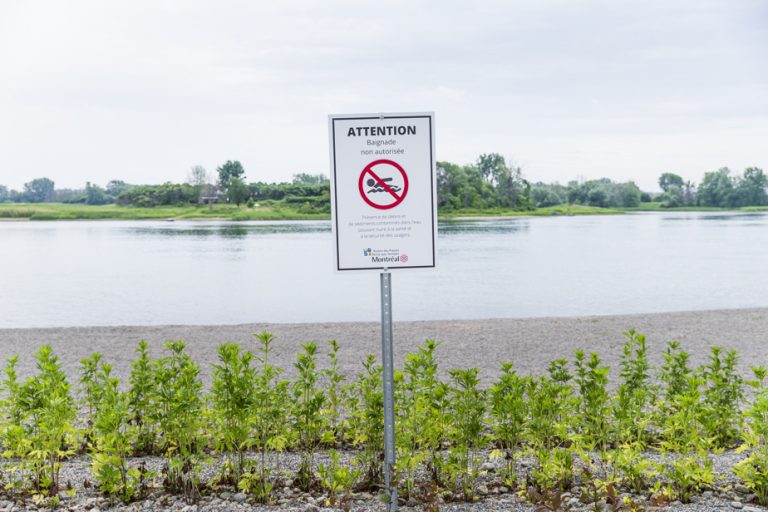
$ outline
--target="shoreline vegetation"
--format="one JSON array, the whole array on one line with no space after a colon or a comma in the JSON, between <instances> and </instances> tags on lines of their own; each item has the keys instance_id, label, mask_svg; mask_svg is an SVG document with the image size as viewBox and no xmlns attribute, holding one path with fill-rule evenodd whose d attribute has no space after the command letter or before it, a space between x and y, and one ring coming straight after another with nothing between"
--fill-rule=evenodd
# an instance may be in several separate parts
<instances>
[{"instance_id":1,"label":"shoreline vegetation","mask_svg":"<svg viewBox=\"0 0 768 512\"><path fill-rule=\"evenodd\" d=\"M49 508L69 505L80 496L101 496L113 504L180 499L189 504L206 503L206 497L238 494L237 502L278 506L323 503L340 511L371 502L383 489L383 425L380 369L373 354L364 356L353 372L344 372L339 362L348 346L331 339L324 349L316 342L304 342L298 351L280 349L275 337L264 329L247 344L227 343L216 345L216 359L198 360L193 347L181 341L167 341L158 356L147 341L137 342L127 377L113 371L113 358L94 351L82 359L75 374L68 374L52 345L41 345L35 354L7 358L0 384L6 395L0 410L4 462L8 462L4 497ZM694 363L686 345L670 340L659 354L642 334L630 328L618 339L619 363L612 366L598 351L577 349L567 358L552 358L546 371L526 374L511 360L498 360L500 374L488 385L482 385L478 367L458 368L445 363L442 342L430 338L409 348L395 377L399 504L437 511L444 504L489 502L497 495L515 495L514 504L535 506L537 510L643 510L699 502L705 497L731 501L731 508L745 509L743 502L768 505L768 482L763 471L768 458L768 368L752 365L748 374L739 373L739 351L710 345L701 364ZM69 469L74 461L90 472L87 484L72 486ZM37 371L24 378L19 371L32 358ZM210 384L206 387L200 373L204 365L212 367ZM281 351L293 370L292 374L274 358Z\"/></svg>"},{"instance_id":2,"label":"shoreline vegetation","mask_svg":"<svg viewBox=\"0 0 768 512\"><path fill-rule=\"evenodd\" d=\"M220 204L211 206L197 205L140 207L113 205L96 205L49 203L0 203L0 221L13 220L47 221L54 220L201 220L209 219L239 221L262 220L330 220L330 213L317 212L309 213L290 206L279 204L265 204L252 207ZM463 209L437 213L439 219L448 221L557 216L590 215L617 215L636 212L768 212L768 207L719 208L698 206L663 208L660 203L644 203L638 208L605 208L573 204L564 204L525 211L500 208L476 209Z\"/></svg>"},{"instance_id":3,"label":"shoreline vegetation","mask_svg":"<svg viewBox=\"0 0 768 512\"><path fill-rule=\"evenodd\" d=\"M521 168L508 162L499 153L481 154L475 163L463 166L447 162L437 162L435 182L437 210L444 221L452 219L611 214L630 212L682 209L681 211L726 211L734 209L749 211L768 211L768 175L760 168L750 167L735 175L726 167L706 173L699 185L667 171L657 179L661 193L644 192L632 181L618 182L608 178L571 181L565 184L526 180ZM200 165L192 167L185 183L131 184L121 180L112 180L103 188L88 181L83 189L56 188L54 181L46 177L30 180L20 192L0 184L0 219L65 220L127 219L317 220L330 218L331 209L331 190L329 178L322 174L295 173L290 182L272 183L248 181L244 167L238 160L228 160L212 174Z\"/></svg>"},{"instance_id":4,"label":"shoreline vegetation","mask_svg":"<svg viewBox=\"0 0 768 512\"><path fill-rule=\"evenodd\" d=\"M706 512L738 502L743 511L755 511L764 487L748 472L765 450L737 440L743 451L705 449L678 444L692 432L713 427L714 417L738 419L740 434L754 432L754 420L748 414L758 393L744 382L755 378L748 365L768 362L764 337L768 308L606 316L490 320L396 322L395 360L403 375L399 398L398 461L402 466L401 496L410 509L457 510L532 512L557 499L575 511L609 509L602 500L631 499L623 510L681 510L680 500L694 502L684 507L690 512ZM213 397L224 376L216 366L233 368L229 389L248 390L234 384L251 382L263 374L261 359L242 366L221 362L216 342L238 343L243 351L257 352L261 341L251 333L265 330L275 335L268 365L284 370L276 379L288 381L286 392L303 391L294 385L317 373L316 385L327 399L319 418L342 418L331 414L329 384L360 391L362 355L380 351L377 322L314 324L250 324L231 326L137 326L0 329L0 348L5 355L18 353L13 390L36 389L37 383L61 381L42 378L33 354L49 343L74 397L89 410L107 412L120 409L100 406L105 395L88 390L118 390L108 398L122 405L147 404L147 411L157 411L156 399L142 394L143 389L159 390L178 384L195 391L180 398ZM32 472L16 473L10 499L30 506L38 496L39 507L56 504L66 509L181 509L191 497L200 510L233 511L264 500L278 510L304 511L329 500L338 500L333 509L381 510L376 489L360 488L363 448L351 449L359 425L344 423L343 436L314 450L311 492L301 491L298 475L307 452L300 446L296 432L317 432L316 422L296 422L294 414L276 434L288 444L259 444L248 449L243 460L258 478L222 479L240 458L221 444L215 452L189 450L190 463L181 480L164 478L169 470L180 467L176 453L162 448L156 456L133 456L138 442L168 440L166 436L140 436L139 430L155 423L132 423L106 432L107 416L90 425L78 421L67 435L69 446L90 431L94 450L64 455L54 466L59 483L72 482L72 491L62 490L55 496L37 485ZM691 422L680 421L681 415L657 416L668 427L637 430L629 434L648 432L679 445L600 443L601 427L622 422L595 423L608 403L610 418L640 403L640 394L626 393L629 376L656 376L668 363L667 340L678 340L679 346L675 375L687 374L686 391L702 393L686 411ZM413 407L412 368L428 367L431 381L452 391L444 397L458 400L458 386L450 370L476 368L479 384L468 383L465 396L483 395L466 404L486 404L481 426L488 436L458 439L447 431L445 449L436 453L445 485L432 488L421 442L411 443L415 426L434 424L416 419L411 413L431 416L432 406L421 397ZM565 428L566 438L557 438L551 459L538 448L545 432L531 420L534 414L529 397L553 384L549 363L558 359L568 360L569 381L558 377L568 395L554 398L554 405L578 408L551 425ZM223 415L200 414L194 431L176 428L173 435L202 432L201 444L222 440ZM521 419L519 441L503 444L497 438L500 418ZM728 409L718 398L729 396L728 385L747 392L740 413L711 414ZM628 356L624 346L630 339L620 335L630 326L647 335L646 356L639 357L641 342L636 336ZM297 364L307 340L318 339L314 370L303 373L311 364ZM28 457L14 458L47 478L54 474ZM137 364L136 342L147 339L147 364ZM684 382L678 378L661 379L654 396L665 400L668 382ZM184 340L186 346L177 356L163 346L167 340ZM429 339L443 340L428 365L421 365L432 350L423 341ZM330 474L351 476L341 487L330 488ZM90 386L107 376L125 387ZM740 355L737 374L726 356L733 349ZM469 473L452 463L457 455L475 469ZM144 374L163 382L162 386L141 386ZM177 384L167 381L169 368L181 368ZM510 400L490 400L502 386ZM500 361L512 361L514 376L500 368ZM586 349L580 373L577 366L576 350ZM649 390L644 378L635 380L634 390ZM267 446L267 464L259 466L261 446ZM162 421L161 415L147 414L147 421ZM380 396L378 378L369 389ZM126 484L119 478L120 467L126 468ZM521 402L516 384L525 381ZM709 441L710 435L696 436L696 443ZM121 439L104 436L110 432L127 435ZM714 360L712 346L724 347ZM593 364L591 352L599 353L600 363ZM627 473L641 461L640 473ZM563 492L563 477L573 481ZM484 439L485 446L475 446L473 439ZM325 342L336 338L339 350ZM173 408L178 418L186 409ZM260 397L259 393L246 392L243 396ZM529 494L528 480L537 487ZM97 361L93 352L107 354ZM611 428L611 436L623 431Z\"/></svg>"}]
</instances>

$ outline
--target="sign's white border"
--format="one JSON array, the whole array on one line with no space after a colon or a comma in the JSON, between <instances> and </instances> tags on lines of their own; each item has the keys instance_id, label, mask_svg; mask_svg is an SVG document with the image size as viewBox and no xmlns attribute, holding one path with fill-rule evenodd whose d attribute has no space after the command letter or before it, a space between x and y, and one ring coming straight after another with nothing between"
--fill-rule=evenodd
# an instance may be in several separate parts
<instances>
[{"instance_id":1,"label":"sign's white border","mask_svg":"<svg viewBox=\"0 0 768 512\"><path fill-rule=\"evenodd\" d=\"M415 113L380 113L329 115L329 132L331 203L332 229L334 241L333 246L334 268L337 272L353 270L379 270L386 269L390 270L409 269L432 269L436 268L437 242L437 201L436 178L435 145L435 125L433 112L419 112ZM427 118L429 122L429 136L431 199L431 216L432 228L431 233L432 265L400 265L395 267L377 266L353 268L341 268L339 254L339 234L337 209L336 164L336 139L335 120L362 120L409 119L411 118Z\"/></svg>"}]
</instances>

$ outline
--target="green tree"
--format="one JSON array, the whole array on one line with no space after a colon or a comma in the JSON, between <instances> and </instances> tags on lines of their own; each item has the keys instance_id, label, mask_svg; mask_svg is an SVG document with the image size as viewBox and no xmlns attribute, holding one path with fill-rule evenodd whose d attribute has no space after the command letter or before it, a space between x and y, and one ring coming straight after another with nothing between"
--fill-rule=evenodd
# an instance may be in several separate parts
<instances>
[{"instance_id":1,"label":"green tree","mask_svg":"<svg viewBox=\"0 0 768 512\"><path fill-rule=\"evenodd\" d=\"M597 184L588 190L587 197L587 203L591 206L604 207L608 207L608 195L605 186L600 184Z\"/></svg>"},{"instance_id":2,"label":"green tree","mask_svg":"<svg viewBox=\"0 0 768 512\"><path fill-rule=\"evenodd\" d=\"M768 196L766 193L768 186L768 179L762 169L754 167L750 167L745 170L741 178L736 181L735 194L737 206L762 206L768 204Z\"/></svg>"},{"instance_id":3,"label":"green tree","mask_svg":"<svg viewBox=\"0 0 768 512\"><path fill-rule=\"evenodd\" d=\"M237 160L233 161L229 160L221 166L217 168L219 186L227 192L233 179L236 179L242 181L245 179L245 171L241 163Z\"/></svg>"},{"instance_id":4,"label":"green tree","mask_svg":"<svg viewBox=\"0 0 768 512\"><path fill-rule=\"evenodd\" d=\"M240 178L232 178L227 189L227 198L230 203L235 203L239 207L241 203L245 202L249 196L249 188Z\"/></svg>"},{"instance_id":5,"label":"green tree","mask_svg":"<svg viewBox=\"0 0 768 512\"><path fill-rule=\"evenodd\" d=\"M105 190L98 186L87 181L86 186L86 194L85 200L86 204L93 205L100 205L109 203L113 200L106 194Z\"/></svg>"},{"instance_id":6,"label":"green tree","mask_svg":"<svg viewBox=\"0 0 768 512\"><path fill-rule=\"evenodd\" d=\"M297 185L321 185L329 181L325 175L321 174L317 174L315 175L307 173L299 173L293 175L292 180L292 184Z\"/></svg>"},{"instance_id":7,"label":"green tree","mask_svg":"<svg viewBox=\"0 0 768 512\"><path fill-rule=\"evenodd\" d=\"M490 154L483 154L479 156L476 166L480 170L482 177L493 185L497 185L504 177L508 172L508 168L504 157L496 153L492 153Z\"/></svg>"},{"instance_id":8,"label":"green tree","mask_svg":"<svg viewBox=\"0 0 768 512\"><path fill-rule=\"evenodd\" d=\"M38 178L24 184L24 189L23 196L26 201L35 203L46 202L50 202L54 196L55 185L53 181L47 178Z\"/></svg>"},{"instance_id":9,"label":"green tree","mask_svg":"<svg viewBox=\"0 0 768 512\"><path fill-rule=\"evenodd\" d=\"M613 186L609 188L609 206L615 206L631 208L632 207L638 207L640 204L640 190L634 182L613 184Z\"/></svg>"},{"instance_id":10,"label":"green tree","mask_svg":"<svg viewBox=\"0 0 768 512\"><path fill-rule=\"evenodd\" d=\"M105 188L106 193L114 198L116 198L122 193L134 187L130 185L125 182L121 180L112 180L108 182Z\"/></svg>"},{"instance_id":11,"label":"green tree","mask_svg":"<svg viewBox=\"0 0 768 512\"><path fill-rule=\"evenodd\" d=\"M539 183L533 186L531 199L537 207L546 207L558 205L564 202L563 198L554 190L552 186Z\"/></svg>"},{"instance_id":12,"label":"green tree","mask_svg":"<svg viewBox=\"0 0 768 512\"><path fill-rule=\"evenodd\" d=\"M190 170L187 182L194 187L196 194L195 202L200 202L200 197L209 197L212 195L209 190L210 186L210 178L206 169L200 165L195 165Z\"/></svg>"},{"instance_id":13,"label":"green tree","mask_svg":"<svg viewBox=\"0 0 768 512\"><path fill-rule=\"evenodd\" d=\"M10 198L9 190L6 186L0 185L0 203L8 201Z\"/></svg>"},{"instance_id":14,"label":"green tree","mask_svg":"<svg viewBox=\"0 0 768 512\"><path fill-rule=\"evenodd\" d=\"M669 185L664 193L660 195L661 205L664 208L671 208L683 206L685 204L684 199L684 193L682 187L678 185Z\"/></svg>"},{"instance_id":15,"label":"green tree","mask_svg":"<svg viewBox=\"0 0 768 512\"><path fill-rule=\"evenodd\" d=\"M698 201L702 206L725 207L732 206L734 197L734 186L733 181L730 175L730 171L726 166L716 171L705 173L703 180L698 189Z\"/></svg>"},{"instance_id":16,"label":"green tree","mask_svg":"<svg viewBox=\"0 0 768 512\"><path fill-rule=\"evenodd\" d=\"M659 178L658 183L660 188L665 192L669 192L671 187L676 186L682 188L684 184L683 178L676 174L667 172L662 174Z\"/></svg>"}]
</instances>

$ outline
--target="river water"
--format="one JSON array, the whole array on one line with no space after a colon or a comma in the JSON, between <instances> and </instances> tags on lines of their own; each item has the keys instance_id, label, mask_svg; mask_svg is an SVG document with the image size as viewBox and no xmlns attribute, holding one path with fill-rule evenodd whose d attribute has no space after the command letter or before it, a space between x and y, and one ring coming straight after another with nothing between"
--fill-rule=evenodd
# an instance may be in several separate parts
<instances>
[{"instance_id":1,"label":"river water","mask_svg":"<svg viewBox=\"0 0 768 512\"><path fill-rule=\"evenodd\" d=\"M0 327L184 324L213 324L376 320L380 317L378 271L334 273L330 222L118 221L58 221L54 222L0 222ZM493 221L440 223L437 269L393 271L393 307L395 320L595 315L768 306L768 213L644 213L615 216L532 218Z\"/></svg>"}]
</instances>

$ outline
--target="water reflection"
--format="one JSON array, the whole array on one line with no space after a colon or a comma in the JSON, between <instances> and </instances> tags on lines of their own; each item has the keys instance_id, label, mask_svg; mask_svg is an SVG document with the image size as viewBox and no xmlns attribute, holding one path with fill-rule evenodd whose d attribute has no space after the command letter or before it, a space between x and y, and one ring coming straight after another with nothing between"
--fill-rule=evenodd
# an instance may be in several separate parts
<instances>
[{"instance_id":1,"label":"water reflection","mask_svg":"<svg viewBox=\"0 0 768 512\"><path fill-rule=\"evenodd\" d=\"M667 214L659 218L662 222L699 221L732 221L736 220L763 221L768 215L768 213L760 212L715 212L711 213L703 212L691 212L687 214L683 213Z\"/></svg>"},{"instance_id":2,"label":"water reflection","mask_svg":"<svg viewBox=\"0 0 768 512\"><path fill-rule=\"evenodd\" d=\"M528 231L531 223L527 220L515 219L513 220L485 221L452 221L442 222L438 224L438 233L442 235L463 234L469 233L478 234L509 234Z\"/></svg>"},{"instance_id":3,"label":"water reflection","mask_svg":"<svg viewBox=\"0 0 768 512\"><path fill-rule=\"evenodd\" d=\"M327 221L303 221L274 223L264 222L255 223L235 222L221 222L208 224L199 221L192 223L143 225L126 227L124 231L129 234L149 237L170 238L184 237L199 238L217 237L222 238L242 238L252 235L260 236L267 235L327 233L331 231L331 223ZM451 221L439 222L438 231L440 235L481 234L509 234L529 231L531 222L527 219L505 219L490 221Z\"/></svg>"},{"instance_id":4,"label":"water reflection","mask_svg":"<svg viewBox=\"0 0 768 512\"><path fill-rule=\"evenodd\" d=\"M330 222L306 221L308 222L252 223L241 222L233 223L218 223L206 224L196 221L189 224L138 226L132 226L125 229L127 233L141 236L166 238L171 237L190 237L205 238L209 237L230 238L243 238L250 235L298 234L323 233L331 231Z\"/></svg>"}]
</instances>

